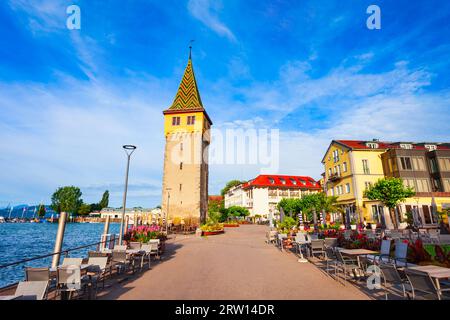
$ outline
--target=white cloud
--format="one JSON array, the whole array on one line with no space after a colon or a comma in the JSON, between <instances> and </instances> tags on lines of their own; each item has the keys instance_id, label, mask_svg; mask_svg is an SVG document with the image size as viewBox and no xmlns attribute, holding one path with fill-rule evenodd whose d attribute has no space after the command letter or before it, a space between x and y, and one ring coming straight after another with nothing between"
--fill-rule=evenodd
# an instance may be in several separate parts
<instances>
[{"instance_id":1,"label":"white cloud","mask_svg":"<svg viewBox=\"0 0 450 320\"><path fill-rule=\"evenodd\" d=\"M236 41L236 37L232 32L217 16L221 8L221 2L216 0L189 0L188 5L188 9L191 15L200 21L215 32L221 36L223 36L234 42Z\"/></svg>"},{"instance_id":2,"label":"white cloud","mask_svg":"<svg viewBox=\"0 0 450 320\"><path fill-rule=\"evenodd\" d=\"M31 1L27 0L9 0L8 3L11 9L25 13L25 18L31 31L36 34L43 32L57 31L66 27L65 23L67 18L66 9L71 3L61 0L35 0Z\"/></svg>"}]
</instances>

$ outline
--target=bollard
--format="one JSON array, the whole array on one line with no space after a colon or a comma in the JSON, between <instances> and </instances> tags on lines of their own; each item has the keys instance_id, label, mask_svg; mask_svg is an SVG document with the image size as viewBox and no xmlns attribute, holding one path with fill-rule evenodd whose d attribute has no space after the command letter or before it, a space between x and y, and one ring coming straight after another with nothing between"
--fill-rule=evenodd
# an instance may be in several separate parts
<instances>
[{"instance_id":1,"label":"bollard","mask_svg":"<svg viewBox=\"0 0 450 320\"><path fill-rule=\"evenodd\" d=\"M106 234L107 235L109 232L110 218L109 214L106 218L104 228L102 240L105 243L101 244L102 248L106 248L107 244L106 240L107 240Z\"/></svg>"},{"instance_id":2,"label":"bollard","mask_svg":"<svg viewBox=\"0 0 450 320\"><path fill-rule=\"evenodd\" d=\"M62 247L64 237L65 227L67 217L67 213L66 212L62 212L60 213L58 229L56 239L54 250L55 255L53 256L52 263L52 268L56 268L59 264L60 260L60 254Z\"/></svg>"}]
</instances>

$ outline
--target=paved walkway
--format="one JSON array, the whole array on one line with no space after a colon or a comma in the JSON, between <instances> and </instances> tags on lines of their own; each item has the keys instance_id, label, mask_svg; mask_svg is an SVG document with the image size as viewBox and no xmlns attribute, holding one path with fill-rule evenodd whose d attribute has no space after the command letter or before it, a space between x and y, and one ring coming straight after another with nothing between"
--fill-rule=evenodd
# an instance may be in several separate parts
<instances>
[{"instance_id":1,"label":"paved walkway","mask_svg":"<svg viewBox=\"0 0 450 320\"><path fill-rule=\"evenodd\" d=\"M217 299L328 299L369 299L367 295L351 285L344 286L329 277L310 263L298 263L296 257L292 254L281 252L273 246L265 243L265 233L268 227L255 225L245 225L238 228L226 228L226 234L204 238L189 236L179 236L167 243L164 257L161 263L153 263L152 269L119 285L115 285L98 297L104 299L149 299L153 300L164 299L200 300Z\"/></svg>"}]
</instances>

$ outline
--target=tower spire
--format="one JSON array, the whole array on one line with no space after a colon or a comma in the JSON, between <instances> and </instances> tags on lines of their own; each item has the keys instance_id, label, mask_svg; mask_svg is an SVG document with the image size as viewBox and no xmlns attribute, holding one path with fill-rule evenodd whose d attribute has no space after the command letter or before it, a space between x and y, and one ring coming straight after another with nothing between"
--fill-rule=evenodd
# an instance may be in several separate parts
<instances>
[{"instance_id":1,"label":"tower spire","mask_svg":"<svg viewBox=\"0 0 450 320\"><path fill-rule=\"evenodd\" d=\"M189 60L191 60L192 56L192 43L196 40L191 40L189 43Z\"/></svg>"}]
</instances>

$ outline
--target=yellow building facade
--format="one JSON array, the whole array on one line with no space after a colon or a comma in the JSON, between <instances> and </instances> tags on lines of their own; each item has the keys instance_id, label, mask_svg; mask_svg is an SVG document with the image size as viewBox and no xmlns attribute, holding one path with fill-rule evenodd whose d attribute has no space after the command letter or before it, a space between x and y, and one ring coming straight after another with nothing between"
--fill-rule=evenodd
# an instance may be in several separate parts
<instances>
[{"instance_id":1,"label":"yellow building facade","mask_svg":"<svg viewBox=\"0 0 450 320\"><path fill-rule=\"evenodd\" d=\"M377 201L372 201L364 197L364 192L369 186L373 185L380 179L386 177L400 177L404 182L405 186L411 186L416 192L416 196L411 198L400 204L396 210L397 219L401 227L406 227L406 213L416 208L420 214L423 225L436 225L438 221L431 213L434 205L438 212L450 207L450 190L436 190L428 189L422 190L430 181L425 165L419 165L417 169L412 163L411 170L401 170L394 172L389 172L389 161L397 168L405 164L406 158L411 158L415 164L416 158L409 155L402 155L395 158L389 157L389 150L395 149L410 148L408 145L400 143L389 143L377 141L333 140L326 152L322 160L324 167L323 177L324 181L323 186L324 192L329 196L336 196L344 212L344 219L352 223L362 222L369 223L380 223L383 218L387 228L393 228L394 224L387 208ZM424 164L428 161L421 153L429 155L431 151L425 150L420 146L413 146L410 152L415 152L421 155ZM409 176L421 176L419 169L423 170L421 179L408 179ZM446 150L447 146L441 145L439 149Z\"/></svg>"}]
</instances>

